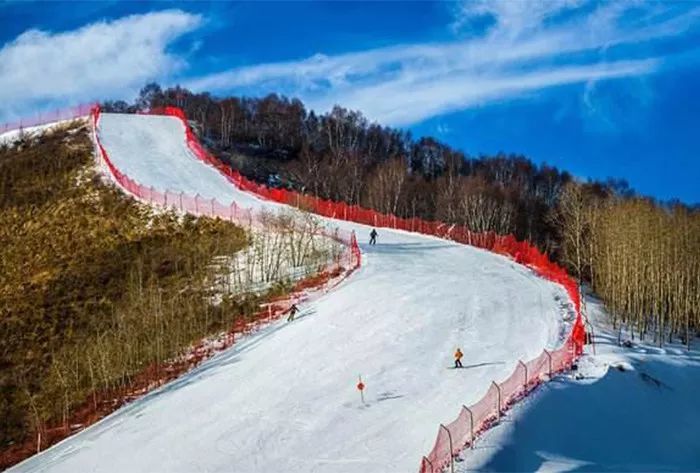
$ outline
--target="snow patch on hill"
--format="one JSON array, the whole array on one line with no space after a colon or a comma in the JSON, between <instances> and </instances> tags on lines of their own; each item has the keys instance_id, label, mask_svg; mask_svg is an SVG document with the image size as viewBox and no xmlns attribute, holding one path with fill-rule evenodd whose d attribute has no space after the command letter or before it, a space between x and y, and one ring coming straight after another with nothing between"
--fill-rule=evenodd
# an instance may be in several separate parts
<instances>
[{"instance_id":1,"label":"snow patch on hill","mask_svg":"<svg viewBox=\"0 0 700 473\"><path fill-rule=\"evenodd\" d=\"M44 133L75 122L87 123L87 117L74 119L62 120L46 124L18 129L8 131L0 134L0 146L5 145L11 146L18 140L24 137L33 137L38 136Z\"/></svg>"}]
</instances>

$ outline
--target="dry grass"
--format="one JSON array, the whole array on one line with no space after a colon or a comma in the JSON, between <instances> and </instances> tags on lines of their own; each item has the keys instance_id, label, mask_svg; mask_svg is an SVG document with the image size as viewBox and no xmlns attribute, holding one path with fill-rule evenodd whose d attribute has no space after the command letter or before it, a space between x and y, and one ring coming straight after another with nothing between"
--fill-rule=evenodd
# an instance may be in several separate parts
<instances>
[{"instance_id":1,"label":"dry grass","mask_svg":"<svg viewBox=\"0 0 700 473\"><path fill-rule=\"evenodd\" d=\"M215 307L209 302L213 297L206 281L213 279L211 260L219 255L231 255L247 245L249 239L243 230L220 221L154 213L101 182L91 171L91 144L85 130L75 128L25 140L16 146L0 148L0 352L0 448L6 448L46 425L66 421L71 411L95 392L128 385L130 378L148 366L176 356L201 337L222 330L257 310L261 295L223 296Z\"/></svg>"}]
</instances>

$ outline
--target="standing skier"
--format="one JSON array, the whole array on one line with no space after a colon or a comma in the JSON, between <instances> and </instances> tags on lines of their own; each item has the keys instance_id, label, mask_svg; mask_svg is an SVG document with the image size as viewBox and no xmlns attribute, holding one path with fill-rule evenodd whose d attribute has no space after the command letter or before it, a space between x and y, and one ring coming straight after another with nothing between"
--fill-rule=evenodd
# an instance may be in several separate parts
<instances>
[{"instance_id":1,"label":"standing skier","mask_svg":"<svg viewBox=\"0 0 700 473\"><path fill-rule=\"evenodd\" d=\"M294 303L288 310L289 315L287 319L287 322L289 322L293 321L295 316L298 311L298 307Z\"/></svg>"},{"instance_id":2,"label":"standing skier","mask_svg":"<svg viewBox=\"0 0 700 473\"><path fill-rule=\"evenodd\" d=\"M372 245L376 245L376 239L378 235L377 231L373 228L370 234L370 239L369 244Z\"/></svg>"},{"instance_id":3,"label":"standing skier","mask_svg":"<svg viewBox=\"0 0 700 473\"><path fill-rule=\"evenodd\" d=\"M463 366L461 362L461 358L463 357L463 353L461 351L458 347L454 355L455 361L455 368L463 368Z\"/></svg>"}]
</instances>

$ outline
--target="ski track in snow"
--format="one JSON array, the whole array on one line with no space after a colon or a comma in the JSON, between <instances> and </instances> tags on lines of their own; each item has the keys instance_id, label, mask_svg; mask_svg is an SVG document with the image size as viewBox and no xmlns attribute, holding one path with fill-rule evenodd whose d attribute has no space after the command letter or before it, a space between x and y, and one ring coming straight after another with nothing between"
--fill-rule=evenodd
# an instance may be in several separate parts
<instances>
[{"instance_id":1,"label":"ski track in snow","mask_svg":"<svg viewBox=\"0 0 700 473\"><path fill-rule=\"evenodd\" d=\"M493 380L500 381L510 375L519 359L526 361L561 343L562 309L554 297L567 298L563 289L502 256L432 237L380 228L377 246L368 246L370 226L329 220L329 224L357 232L363 254L363 265L346 282L311 303L314 313L290 323L278 322L245 339L176 380L121 409L91 427L9 470L15 472L196 472L355 472L416 471L422 456L431 450L439 424L455 419L461 405L478 401ZM219 172L197 160L186 147L182 123L172 117L102 114L99 133L103 144L116 166L137 181L160 190L182 191L226 203L234 201L242 207L277 208L284 206L263 201L234 187ZM466 370L450 370L453 351L460 346ZM360 373L366 385L364 406L355 386Z\"/></svg>"}]
</instances>

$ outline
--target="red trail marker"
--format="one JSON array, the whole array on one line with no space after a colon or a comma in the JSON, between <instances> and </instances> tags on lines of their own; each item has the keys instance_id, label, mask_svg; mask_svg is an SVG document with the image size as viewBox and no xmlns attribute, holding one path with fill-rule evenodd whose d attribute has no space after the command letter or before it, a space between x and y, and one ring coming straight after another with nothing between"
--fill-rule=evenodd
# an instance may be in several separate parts
<instances>
[{"instance_id":1,"label":"red trail marker","mask_svg":"<svg viewBox=\"0 0 700 473\"><path fill-rule=\"evenodd\" d=\"M365 386L365 384L363 383L360 375L358 375L358 377L359 381L357 385L357 389L360 391L362 403L364 404L364 397L363 393Z\"/></svg>"}]
</instances>

